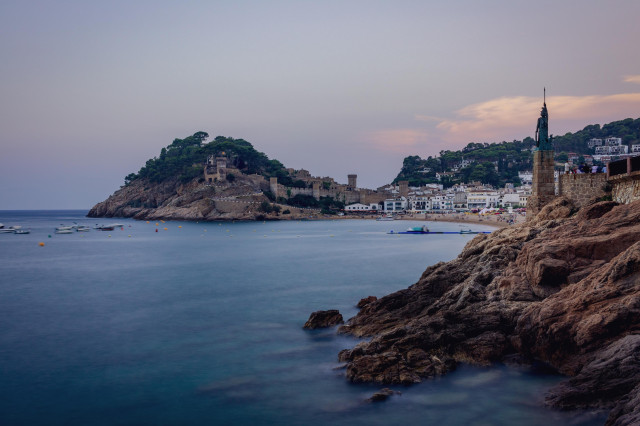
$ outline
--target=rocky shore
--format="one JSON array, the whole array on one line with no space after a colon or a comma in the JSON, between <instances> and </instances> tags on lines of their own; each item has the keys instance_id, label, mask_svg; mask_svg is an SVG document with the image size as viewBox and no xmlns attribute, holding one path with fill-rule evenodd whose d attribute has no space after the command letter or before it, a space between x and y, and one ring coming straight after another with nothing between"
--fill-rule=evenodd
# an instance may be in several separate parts
<instances>
[{"instance_id":1,"label":"rocky shore","mask_svg":"<svg viewBox=\"0 0 640 426\"><path fill-rule=\"evenodd\" d=\"M265 212L259 208L264 201L273 205L264 192L269 189L261 185L261 179L239 173L233 182L225 181L209 184L195 180L185 183L172 179L159 183L152 183L145 179L138 179L119 189L106 200L95 205L88 213L88 217L129 217L141 220L179 220L200 221L267 220L300 219L319 214L319 211L280 205L280 212L274 211Z\"/></svg>"},{"instance_id":2,"label":"rocky shore","mask_svg":"<svg viewBox=\"0 0 640 426\"><path fill-rule=\"evenodd\" d=\"M498 230L489 235L481 234L469 242L457 259L428 267L417 283L408 288L365 304L357 315L339 328L339 332L370 339L339 353L339 359L346 363L346 377L353 382L372 382L382 384L410 384L451 371L459 363L486 365L496 362L525 362L542 361L570 378L551 390L545 399L550 406L566 409L591 407L611 409L607 424L614 425L638 424L640 420L640 260L640 202L624 205L608 202L595 203L579 210L566 199L559 197L528 222Z\"/></svg>"}]
</instances>

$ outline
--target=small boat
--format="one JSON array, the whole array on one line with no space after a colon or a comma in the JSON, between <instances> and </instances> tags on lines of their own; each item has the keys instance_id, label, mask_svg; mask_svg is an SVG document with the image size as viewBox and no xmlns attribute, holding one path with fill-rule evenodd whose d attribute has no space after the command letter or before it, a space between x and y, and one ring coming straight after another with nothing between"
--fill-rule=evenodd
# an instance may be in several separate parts
<instances>
[{"instance_id":1,"label":"small boat","mask_svg":"<svg viewBox=\"0 0 640 426\"><path fill-rule=\"evenodd\" d=\"M428 233L430 232L427 226L425 224L424 226L414 227L409 228L405 231L408 233L416 233L421 234Z\"/></svg>"},{"instance_id":2,"label":"small boat","mask_svg":"<svg viewBox=\"0 0 640 426\"><path fill-rule=\"evenodd\" d=\"M73 230L71 229L56 229L55 232L55 234L72 234L73 232Z\"/></svg>"},{"instance_id":3,"label":"small boat","mask_svg":"<svg viewBox=\"0 0 640 426\"><path fill-rule=\"evenodd\" d=\"M56 233L59 233L56 231L64 231L68 230L70 231L74 229L74 226L66 226L62 225L60 226L55 228Z\"/></svg>"},{"instance_id":4,"label":"small boat","mask_svg":"<svg viewBox=\"0 0 640 426\"><path fill-rule=\"evenodd\" d=\"M102 226L98 226L94 228L97 229L101 231L113 231L114 229L114 227L109 225L100 225Z\"/></svg>"},{"instance_id":5,"label":"small boat","mask_svg":"<svg viewBox=\"0 0 640 426\"><path fill-rule=\"evenodd\" d=\"M14 233L22 228L21 226L13 226L6 228L3 226L4 227L0 228L0 233Z\"/></svg>"},{"instance_id":6,"label":"small boat","mask_svg":"<svg viewBox=\"0 0 640 426\"><path fill-rule=\"evenodd\" d=\"M16 229L14 233L17 234L30 234L30 230Z\"/></svg>"},{"instance_id":7,"label":"small boat","mask_svg":"<svg viewBox=\"0 0 640 426\"><path fill-rule=\"evenodd\" d=\"M90 227L83 225L78 225L76 228L76 232L88 232L90 231Z\"/></svg>"},{"instance_id":8,"label":"small boat","mask_svg":"<svg viewBox=\"0 0 640 426\"><path fill-rule=\"evenodd\" d=\"M391 215L387 215L383 216L380 216L375 220L380 221L393 221L394 219L395 218Z\"/></svg>"}]
</instances>

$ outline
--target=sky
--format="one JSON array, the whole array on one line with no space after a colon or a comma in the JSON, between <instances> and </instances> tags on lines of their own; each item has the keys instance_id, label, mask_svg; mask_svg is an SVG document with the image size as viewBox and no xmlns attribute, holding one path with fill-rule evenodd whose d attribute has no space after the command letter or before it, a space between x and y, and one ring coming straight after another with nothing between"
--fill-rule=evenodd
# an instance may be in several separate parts
<instances>
[{"instance_id":1,"label":"sky","mask_svg":"<svg viewBox=\"0 0 640 426\"><path fill-rule=\"evenodd\" d=\"M559 135L580 130L586 125L640 117L640 0L526 0L448 0L338 0L120 1L2 0L0 8L0 209L89 209L121 187L127 174L136 171L175 139L199 132L245 139L258 150L292 168L309 170L313 176L330 176L345 184L349 173L358 174L358 187L376 188L394 180L406 155L435 156L442 150L459 150L470 142L501 142L533 136L546 86L550 133Z\"/></svg>"}]
</instances>

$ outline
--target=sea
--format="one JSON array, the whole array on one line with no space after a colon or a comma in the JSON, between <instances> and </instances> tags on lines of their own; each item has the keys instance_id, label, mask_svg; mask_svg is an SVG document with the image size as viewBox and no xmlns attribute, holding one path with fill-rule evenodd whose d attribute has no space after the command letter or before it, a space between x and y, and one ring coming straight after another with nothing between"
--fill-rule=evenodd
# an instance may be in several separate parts
<instances>
[{"instance_id":1,"label":"sea","mask_svg":"<svg viewBox=\"0 0 640 426\"><path fill-rule=\"evenodd\" d=\"M31 230L29 234L0 234L0 425L387 425L391 424L456 425L603 425L607 413L595 411L558 411L543 406L544 392L564 379L538 368L496 366L484 367L463 365L448 375L411 386L389 386L399 393L382 402L366 402L382 385L348 383L337 352L357 345L359 339L336 334L336 328L310 331L301 328L314 310L338 309L347 320L357 313L357 301L369 295L380 297L415 283L428 265L455 258L473 235L409 235L389 234L424 222L357 220L323 220L264 222L224 222L138 221L130 219L89 219L84 211L0 211L0 223ZM56 226L77 224L92 226L116 222L123 226L111 230L54 234ZM463 225L436 222L428 224L433 230L456 231ZM483 225L471 225L474 231L493 230Z\"/></svg>"}]
</instances>

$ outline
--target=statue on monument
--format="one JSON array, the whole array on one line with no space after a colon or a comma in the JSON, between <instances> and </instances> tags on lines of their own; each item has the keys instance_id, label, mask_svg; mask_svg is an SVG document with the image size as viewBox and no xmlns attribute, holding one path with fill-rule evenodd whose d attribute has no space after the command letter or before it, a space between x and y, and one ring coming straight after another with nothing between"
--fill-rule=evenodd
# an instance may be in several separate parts
<instances>
[{"instance_id":1,"label":"statue on monument","mask_svg":"<svg viewBox=\"0 0 640 426\"><path fill-rule=\"evenodd\" d=\"M538 119L535 134L536 148L544 150L552 150L553 148L551 142L553 138L549 136L548 127L548 113L546 105L546 87L544 90L544 96L543 107L541 111L541 115Z\"/></svg>"}]
</instances>

